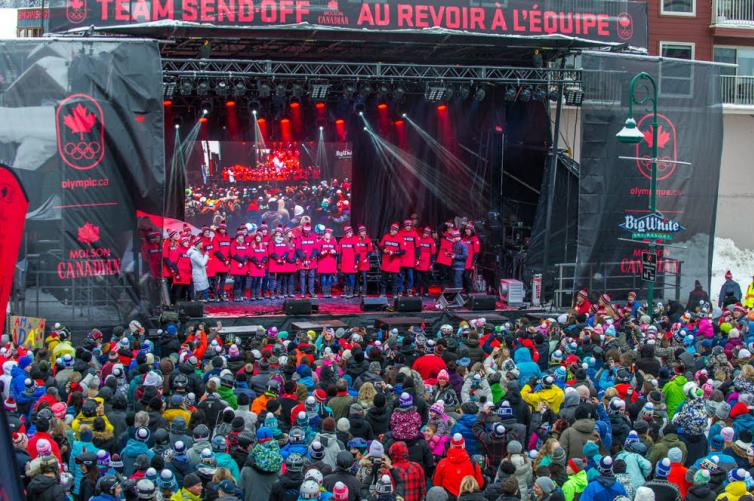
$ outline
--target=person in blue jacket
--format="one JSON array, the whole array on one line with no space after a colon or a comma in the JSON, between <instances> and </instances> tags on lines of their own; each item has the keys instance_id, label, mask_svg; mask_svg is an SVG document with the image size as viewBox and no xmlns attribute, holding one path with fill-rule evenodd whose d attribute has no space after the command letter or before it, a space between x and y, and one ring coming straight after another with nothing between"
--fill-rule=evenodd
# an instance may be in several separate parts
<instances>
[{"instance_id":1,"label":"person in blue jacket","mask_svg":"<svg viewBox=\"0 0 754 501\"><path fill-rule=\"evenodd\" d=\"M538 364L532 361L531 353L527 347L521 347L515 350L513 358L519 371L518 383L522 388L533 376L539 378L543 375L542 374Z\"/></svg>"}]
</instances>

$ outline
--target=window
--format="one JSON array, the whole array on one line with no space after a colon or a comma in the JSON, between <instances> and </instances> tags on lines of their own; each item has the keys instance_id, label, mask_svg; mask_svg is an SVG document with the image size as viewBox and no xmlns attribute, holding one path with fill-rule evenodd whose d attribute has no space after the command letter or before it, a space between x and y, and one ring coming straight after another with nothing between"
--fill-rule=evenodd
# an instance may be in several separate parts
<instances>
[{"instance_id":1,"label":"window","mask_svg":"<svg viewBox=\"0 0 754 501\"><path fill-rule=\"evenodd\" d=\"M713 61L732 64L737 64L739 68L725 67L721 68L721 74L728 75L754 76L754 47L720 47L718 46L713 48Z\"/></svg>"},{"instance_id":2,"label":"window","mask_svg":"<svg viewBox=\"0 0 754 501\"><path fill-rule=\"evenodd\" d=\"M660 55L664 57L690 60L694 59L694 43L660 42Z\"/></svg>"},{"instance_id":3,"label":"window","mask_svg":"<svg viewBox=\"0 0 754 501\"><path fill-rule=\"evenodd\" d=\"M687 16L696 16L695 0L661 0L661 15Z\"/></svg>"}]
</instances>

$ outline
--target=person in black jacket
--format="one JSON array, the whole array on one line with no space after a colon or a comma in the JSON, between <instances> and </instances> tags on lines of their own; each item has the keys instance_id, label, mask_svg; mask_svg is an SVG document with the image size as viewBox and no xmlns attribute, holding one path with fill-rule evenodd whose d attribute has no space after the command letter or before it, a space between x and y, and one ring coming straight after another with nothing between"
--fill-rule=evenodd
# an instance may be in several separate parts
<instances>
[{"instance_id":1,"label":"person in black jacket","mask_svg":"<svg viewBox=\"0 0 754 501\"><path fill-rule=\"evenodd\" d=\"M713 501L716 499L717 493L711 489L709 484L711 477L709 472L704 469L699 469L691 475L691 469L687 474L686 479L690 476L693 483L688 489L684 499L687 501Z\"/></svg>"},{"instance_id":2,"label":"person in black jacket","mask_svg":"<svg viewBox=\"0 0 754 501\"><path fill-rule=\"evenodd\" d=\"M377 393L373 400L373 406L368 409L366 416L366 420L370 425L375 436L381 435L389 431L389 422L391 414L390 410L387 406L387 400L384 393Z\"/></svg>"},{"instance_id":3,"label":"person in black jacket","mask_svg":"<svg viewBox=\"0 0 754 501\"><path fill-rule=\"evenodd\" d=\"M67 501L65 489L60 483L57 474L57 461L50 461L48 462L43 462L40 468L40 473L35 476L30 482L27 493L27 498L37 501Z\"/></svg>"},{"instance_id":4,"label":"person in black jacket","mask_svg":"<svg viewBox=\"0 0 754 501\"><path fill-rule=\"evenodd\" d=\"M359 437L369 441L374 438L374 432L369 422L364 418L364 408L357 402L352 404L349 409L350 432L353 437Z\"/></svg>"},{"instance_id":5,"label":"person in black jacket","mask_svg":"<svg viewBox=\"0 0 754 501\"><path fill-rule=\"evenodd\" d=\"M300 487L303 480L303 470L305 459L301 454L293 453L286 458L286 471L284 475L280 476L271 489L270 498L271 501L297 501Z\"/></svg>"},{"instance_id":6,"label":"person in black jacket","mask_svg":"<svg viewBox=\"0 0 754 501\"><path fill-rule=\"evenodd\" d=\"M76 499L83 501L87 501L95 495L96 485L98 477L97 457L95 453L91 452L85 452L74 460L79 466L83 474L80 484L78 498Z\"/></svg>"},{"instance_id":7,"label":"person in black jacket","mask_svg":"<svg viewBox=\"0 0 754 501\"><path fill-rule=\"evenodd\" d=\"M355 501L360 499L361 485L358 479L350 471L354 461L353 455L348 451L340 451L337 456L336 461L337 467L336 471L325 476L323 481L323 485L328 491L332 492L333 488L337 482L341 482L348 487L348 501Z\"/></svg>"},{"instance_id":8,"label":"person in black jacket","mask_svg":"<svg viewBox=\"0 0 754 501\"><path fill-rule=\"evenodd\" d=\"M709 303L710 301L708 293L704 290L699 280L695 280L694 288L689 294L687 303L686 307L686 311L694 312L699 306L701 302Z\"/></svg>"}]
</instances>

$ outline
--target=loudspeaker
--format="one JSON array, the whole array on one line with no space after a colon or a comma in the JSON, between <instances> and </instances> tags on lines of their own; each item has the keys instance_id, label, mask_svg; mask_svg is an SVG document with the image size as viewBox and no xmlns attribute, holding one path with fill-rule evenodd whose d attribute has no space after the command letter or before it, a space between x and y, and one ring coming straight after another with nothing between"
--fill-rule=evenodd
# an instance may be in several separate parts
<instances>
[{"instance_id":1,"label":"loudspeaker","mask_svg":"<svg viewBox=\"0 0 754 501\"><path fill-rule=\"evenodd\" d=\"M385 311L388 305L387 298L383 296L378 297L362 297L361 300L360 307L362 311Z\"/></svg>"},{"instance_id":2,"label":"loudspeaker","mask_svg":"<svg viewBox=\"0 0 754 501\"><path fill-rule=\"evenodd\" d=\"M312 313L312 302L308 299L289 299L284 301L283 308L284 313L290 315L307 315Z\"/></svg>"},{"instance_id":3,"label":"loudspeaker","mask_svg":"<svg viewBox=\"0 0 754 501\"><path fill-rule=\"evenodd\" d=\"M177 302L177 309L179 317L200 318L204 317L204 305L202 302L194 301L187 302Z\"/></svg>"},{"instance_id":4,"label":"loudspeaker","mask_svg":"<svg viewBox=\"0 0 754 501\"><path fill-rule=\"evenodd\" d=\"M483 311L495 310L497 300L497 296L491 295L483 295L473 295L469 296L469 308L473 311Z\"/></svg>"},{"instance_id":5,"label":"loudspeaker","mask_svg":"<svg viewBox=\"0 0 754 501\"><path fill-rule=\"evenodd\" d=\"M394 303L394 309L399 312L422 312L422 299L418 297L396 297Z\"/></svg>"}]
</instances>

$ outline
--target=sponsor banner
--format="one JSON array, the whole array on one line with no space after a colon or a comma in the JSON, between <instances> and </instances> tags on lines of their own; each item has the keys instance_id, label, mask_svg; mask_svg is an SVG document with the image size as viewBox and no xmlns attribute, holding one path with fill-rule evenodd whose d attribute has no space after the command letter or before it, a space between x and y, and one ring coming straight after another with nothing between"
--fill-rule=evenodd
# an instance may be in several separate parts
<instances>
[{"instance_id":1,"label":"sponsor banner","mask_svg":"<svg viewBox=\"0 0 754 501\"><path fill-rule=\"evenodd\" d=\"M0 163L0 221L4 222L3 236L0 240L0 313L5 314L13 283L15 268L24 229L24 224L29 203L27 196L20 182L11 169Z\"/></svg>"},{"instance_id":2,"label":"sponsor banner","mask_svg":"<svg viewBox=\"0 0 754 501\"><path fill-rule=\"evenodd\" d=\"M361 30L395 30L440 28L480 34L531 36L561 35L605 42L627 43L636 47L647 47L647 5L643 1L553 0L537 3L518 0L495 2L470 2L462 0L411 2L404 0L358 1L334 0L53 0L51 4L50 25L52 31L65 31L77 27L126 25L168 20L219 26L254 27L283 27L303 24Z\"/></svg>"},{"instance_id":3,"label":"sponsor banner","mask_svg":"<svg viewBox=\"0 0 754 501\"><path fill-rule=\"evenodd\" d=\"M11 339L18 346L24 346L29 349L39 348L43 346L45 337L45 326L46 320L42 318L29 317L23 316L10 316Z\"/></svg>"},{"instance_id":4,"label":"sponsor banner","mask_svg":"<svg viewBox=\"0 0 754 501\"><path fill-rule=\"evenodd\" d=\"M28 291L35 286L49 296L38 305L40 317L57 318L71 305L96 307L109 315L100 325L120 322L120 314L131 314L139 308L150 269L142 255L148 245L145 238L150 231L159 230L146 218L137 218L137 211L160 215L164 196L164 164L161 66L156 43L141 41L8 40L0 43L0 55L7 63L0 98L4 120L0 122L0 159L8 162L29 196L29 212L26 223L26 269L34 272L25 274L26 303L39 296Z\"/></svg>"},{"instance_id":5,"label":"sponsor banner","mask_svg":"<svg viewBox=\"0 0 754 501\"><path fill-rule=\"evenodd\" d=\"M722 142L722 108L717 84L719 71L715 66L684 61L639 57L620 57L588 53L582 58L585 71L585 99L582 111L584 137L590 138L582 144L577 262L576 287L588 286L595 270L605 270L599 282L616 291L620 301L632 287L639 287L643 269L642 254L648 252L650 243L655 243L657 281L660 298L674 296L675 283L679 277L681 294L693 289L694 279L708 285L710 276ZM655 78L658 86L657 146L658 150L656 211L649 212L653 112L647 105L634 104L633 114L644 139L639 145L622 144L615 137L627 118L628 88L631 77L644 70ZM638 87L635 95L640 98L648 95ZM692 163L686 166L675 161Z\"/></svg>"}]
</instances>

